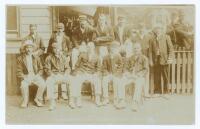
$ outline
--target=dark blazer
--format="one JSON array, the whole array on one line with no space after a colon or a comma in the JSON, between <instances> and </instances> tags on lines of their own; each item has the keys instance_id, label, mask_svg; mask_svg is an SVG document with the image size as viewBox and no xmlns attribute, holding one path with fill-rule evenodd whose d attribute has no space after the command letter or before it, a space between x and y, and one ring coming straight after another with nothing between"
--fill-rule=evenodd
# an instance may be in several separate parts
<instances>
[{"instance_id":1,"label":"dark blazer","mask_svg":"<svg viewBox=\"0 0 200 129\"><path fill-rule=\"evenodd\" d=\"M40 55L44 54L45 48L43 40L37 33L34 38L29 34L30 35L27 35L22 41L22 45L24 42L24 41L28 40L32 40L35 45L34 52L35 54L36 52L36 56L42 56ZM23 54L24 51L24 48L22 47L21 46L20 50Z\"/></svg>"},{"instance_id":2,"label":"dark blazer","mask_svg":"<svg viewBox=\"0 0 200 129\"><path fill-rule=\"evenodd\" d=\"M93 40L93 36L94 30L92 27L87 27L86 26L85 31L83 34L82 32L80 28L81 27L77 27L74 31L73 29L72 36L72 44L73 42L72 46L73 48L78 46L82 43L80 42L84 42L87 43L92 41Z\"/></svg>"},{"instance_id":3,"label":"dark blazer","mask_svg":"<svg viewBox=\"0 0 200 129\"><path fill-rule=\"evenodd\" d=\"M107 76L105 75L111 74L112 70L111 65L111 59L109 55L108 55L104 57L102 61L102 63L100 67L100 69L102 76Z\"/></svg>"},{"instance_id":4,"label":"dark blazer","mask_svg":"<svg viewBox=\"0 0 200 129\"><path fill-rule=\"evenodd\" d=\"M76 75L78 73L86 73L93 74L99 72L100 70L99 58L97 57L92 58L94 59L89 60L89 56L88 53L84 52L83 52L81 53L80 54L78 60L75 66L75 71Z\"/></svg>"},{"instance_id":5,"label":"dark blazer","mask_svg":"<svg viewBox=\"0 0 200 129\"><path fill-rule=\"evenodd\" d=\"M119 53L118 55L114 55L113 59L112 57L111 60L111 64L112 74L115 76L121 77L123 73L124 69L123 59L121 55Z\"/></svg>"},{"instance_id":6,"label":"dark blazer","mask_svg":"<svg viewBox=\"0 0 200 129\"><path fill-rule=\"evenodd\" d=\"M72 44L69 38L69 37L64 34L63 36L62 45L62 51L63 51L65 55L70 55L72 47ZM49 41L49 44L47 49L47 53L51 53L52 51L52 44L56 39L56 35L57 37L56 33L57 32L53 33Z\"/></svg>"},{"instance_id":7,"label":"dark blazer","mask_svg":"<svg viewBox=\"0 0 200 129\"><path fill-rule=\"evenodd\" d=\"M48 55L45 60L45 68L44 68L47 75L48 76L50 76L52 72L53 73L61 73L70 72L71 70L71 69L69 65L69 60L68 62L67 57L62 54L58 57L57 57L53 54L52 53Z\"/></svg>"},{"instance_id":8,"label":"dark blazer","mask_svg":"<svg viewBox=\"0 0 200 129\"><path fill-rule=\"evenodd\" d=\"M128 30L126 26L123 28L123 33L121 41L120 39L119 30L119 26L115 26L114 28L114 32L115 40L119 42L120 42L120 44L124 43L127 38L127 32Z\"/></svg>"},{"instance_id":9,"label":"dark blazer","mask_svg":"<svg viewBox=\"0 0 200 129\"><path fill-rule=\"evenodd\" d=\"M101 29L99 25L98 24L95 30L95 33L93 37L94 40L96 44L97 45L101 46L104 45L102 46L110 44L114 39L114 35L113 28L110 26L105 26L104 30ZM96 40L98 37L99 41Z\"/></svg>"},{"instance_id":10,"label":"dark blazer","mask_svg":"<svg viewBox=\"0 0 200 129\"><path fill-rule=\"evenodd\" d=\"M20 54L22 55L18 56L17 61L17 77L21 79L23 79L23 75L27 75L28 73L27 65L26 56L25 54ZM33 69L35 74L39 74L42 75L43 73L43 67L41 61L39 57L32 56Z\"/></svg>"},{"instance_id":11,"label":"dark blazer","mask_svg":"<svg viewBox=\"0 0 200 129\"><path fill-rule=\"evenodd\" d=\"M160 41L157 41L155 33L154 32L154 36L152 36L152 37L149 42L150 42L149 51L149 61L153 63L154 64L156 63L158 58L157 57L156 53L159 48L160 54L160 62L158 62L162 65L166 65L167 63L167 61L170 57L172 60L173 56L173 46L171 40L169 36L165 34L161 36L162 37L158 40Z\"/></svg>"}]
</instances>

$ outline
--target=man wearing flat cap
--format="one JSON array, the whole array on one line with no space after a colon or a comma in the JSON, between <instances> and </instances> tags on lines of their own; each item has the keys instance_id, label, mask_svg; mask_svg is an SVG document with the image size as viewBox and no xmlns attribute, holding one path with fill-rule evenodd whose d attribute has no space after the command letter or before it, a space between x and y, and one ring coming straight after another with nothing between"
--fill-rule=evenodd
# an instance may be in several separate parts
<instances>
[{"instance_id":1,"label":"man wearing flat cap","mask_svg":"<svg viewBox=\"0 0 200 129\"><path fill-rule=\"evenodd\" d=\"M53 48L52 47L52 43L56 42L62 51L65 55L70 55L72 47L71 41L70 40L68 36L66 34L65 36L64 29L65 28L63 23L58 23L56 29L58 30L54 33L53 33L49 41L49 44L47 49L47 53L51 53Z\"/></svg>"},{"instance_id":2,"label":"man wearing flat cap","mask_svg":"<svg viewBox=\"0 0 200 129\"><path fill-rule=\"evenodd\" d=\"M86 45L89 43L87 42L92 42L93 35L94 31L94 28L89 24L87 20L87 16L85 15L80 15L79 18L79 24L80 24L72 33L72 41L73 45L72 56L72 69L76 68L75 67L75 65L78 59L79 53L80 55L79 49L80 45Z\"/></svg>"},{"instance_id":3,"label":"man wearing flat cap","mask_svg":"<svg viewBox=\"0 0 200 129\"><path fill-rule=\"evenodd\" d=\"M22 44L24 44L25 41L30 40L35 44L33 51L33 55L35 56L39 56L38 57L42 55L43 53L44 55L45 48L43 40L39 35L37 32L37 25L35 24L30 24L29 27L29 31L30 31L29 35L28 35L22 40ZM21 47L20 51L22 52L24 51Z\"/></svg>"},{"instance_id":4,"label":"man wearing flat cap","mask_svg":"<svg viewBox=\"0 0 200 129\"><path fill-rule=\"evenodd\" d=\"M23 99L23 101L21 105L21 107L25 108L28 106L29 96L29 86L34 84L38 86L38 89L34 101L36 104L36 105L40 107L44 105L41 102L42 99L43 101L43 95L46 85L44 80L42 77L43 71L43 67L42 65L39 57L33 56L33 51L35 47L35 44L31 41L33 40L25 40L22 46L23 50L24 48L24 53L20 53L22 54L17 58L17 75L19 79L20 77L21 82L21 86L20 86Z\"/></svg>"}]
</instances>

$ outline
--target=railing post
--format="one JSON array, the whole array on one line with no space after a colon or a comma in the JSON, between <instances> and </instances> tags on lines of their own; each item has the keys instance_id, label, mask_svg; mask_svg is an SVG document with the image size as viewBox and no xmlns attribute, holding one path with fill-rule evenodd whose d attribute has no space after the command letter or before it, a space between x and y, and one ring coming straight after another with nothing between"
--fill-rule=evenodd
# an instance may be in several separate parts
<instances>
[{"instance_id":1,"label":"railing post","mask_svg":"<svg viewBox=\"0 0 200 129\"><path fill-rule=\"evenodd\" d=\"M183 61L182 70L182 93L185 93L186 91L186 82L185 84L186 80L185 82L186 78L186 65L187 61L186 56L186 52L183 52ZM183 51L185 50L185 47L183 47Z\"/></svg>"}]
</instances>

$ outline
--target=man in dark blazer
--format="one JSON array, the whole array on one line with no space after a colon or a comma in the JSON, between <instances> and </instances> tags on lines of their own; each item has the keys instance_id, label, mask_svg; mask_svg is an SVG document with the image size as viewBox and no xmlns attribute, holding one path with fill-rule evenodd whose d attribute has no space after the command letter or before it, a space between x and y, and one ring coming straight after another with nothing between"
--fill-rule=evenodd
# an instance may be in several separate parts
<instances>
[{"instance_id":1,"label":"man in dark blazer","mask_svg":"<svg viewBox=\"0 0 200 129\"><path fill-rule=\"evenodd\" d=\"M96 30L94 36L94 38L93 38L96 45L99 46L106 46L111 44L114 39L114 35L113 28L109 25L108 20L105 14L100 14L99 16L97 25Z\"/></svg>"},{"instance_id":2,"label":"man in dark blazer","mask_svg":"<svg viewBox=\"0 0 200 129\"><path fill-rule=\"evenodd\" d=\"M78 58L78 57L80 53L79 49L80 45L86 45L90 42L92 42L93 38L93 36L95 29L90 25L89 24L87 21L87 16L83 15L80 15L79 18L79 24L80 24L74 31L73 29L72 36L72 41L73 45L72 54L72 70L74 70L76 62L77 62Z\"/></svg>"},{"instance_id":3,"label":"man in dark blazer","mask_svg":"<svg viewBox=\"0 0 200 129\"><path fill-rule=\"evenodd\" d=\"M40 107L44 105L39 101L43 100L43 95L46 85L44 80L42 77L43 71L43 67L39 57L37 57L33 56L33 49L35 48L35 44L31 41L33 40L26 40L23 45L22 48L24 49L24 53L20 53L22 54L17 58L17 75L18 77L21 81L21 86L20 86L22 94L23 100L21 107L25 108L28 106L29 96L29 91L28 87L33 84L37 85L38 87L38 89L34 101L36 104L36 105Z\"/></svg>"},{"instance_id":4,"label":"man in dark blazer","mask_svg":"<svg viewBox=\"0 0 200 129\"><path fill-rule=\"evenodd\" d=\"M72 44L68 36L66 34L65 36L64 29L64 24L62 23L58 23L57 27L57 31L54 33L52 35L49 41L49 44L47 49L47 53L51 53L53 48L52 49L52 44L55 42L57 42L59 45L62 51L65 55L69 55L71 54Z\"/></svg>"},{"instance_id":5,"label":"man in dark blazer","mask_svg":"<svg viewBox=\"0 0 200 129\"><path fill-rule=\"evenodd\" d=\"M29 28L30 33L22 40L22 44L24 44L25 41L30 40L35 44L35 46L33 50L33 54L34 56L38 56L38 57L42 55L43 53L44 55L45 48L43 40L39 35L37 32L37 25L35 24L31 24L30 23ZM23 52L23 50L21 47L20 51Z\"/></svg>"},{"instance_id":6,"label":"man in dark blazer","mask_svg":"<svg viewBox=\"0 0 200 129\"><path fill-rule=\"evenodd\" d=\"M52 45L53 43L57 43L58 47L59 47L58 49L62 51L60 52L62 52L65 57L66 55L66 57L71 55L72 45L72 44L68 36L66 34L65 36L64 29L64 24L62 23L58 23L57 28L57 32L53 33L49 41L49 44L47 50L48 55L51 55L49 54L53 53L53 49ZM66 93L67 90L66 85L61 85L61 95L64 100L68 99L65 93ZM58 89L55 90L57 90L56 92L56 96L58 99Z\"/></svg>"},{"instance_id":7,"label":"man in dark blazer","mask_svg":"<svg viewBox=\"0 0 200 129\"><path fill-rule=\"evenodd\" d=\"M118 19L118 24L114 27L114 31L115 41L116 41L120 43L120 45L124 44L124 43L127 38L127 31L128 29L126 25L126 18L123 16L119 16Z\"/></svg>"},{"instance_id":8,"label":"man in dark blazer","mask_svg":"<svg viewBox=\"0 0 200 129\"><path fill-rule=\"evenodd\" d=\"M161 77L163 78L164 84L164 90L167 91L168 73L168 64L171 64L173 60L173 46L170 37L164 32L164 28L163 25L159 24L158 24L154 27L153 31L153 35L149 42L150 42L149 51L149 60L150 66L153 66L154 68L154 81L155 87L154 92L160 92L161 90Z\"/></svg>"}]
</instances>

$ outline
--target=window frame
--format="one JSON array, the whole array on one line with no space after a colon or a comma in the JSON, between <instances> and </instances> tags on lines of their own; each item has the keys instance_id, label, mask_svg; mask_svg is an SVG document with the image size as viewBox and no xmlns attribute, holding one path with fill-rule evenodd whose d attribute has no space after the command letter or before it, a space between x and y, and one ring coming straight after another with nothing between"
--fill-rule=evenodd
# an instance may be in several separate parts
<instances>
[{"instance_id":1,"label":"window frame","mask_svg":"<svg viewBox=\"0 0 200 129\"><path fill-rule=\"evenodd\" d=\"M19 10L20 11L18 6L14 6L16 7L16 25L17 25L15 30L8 30L6 27L6 33L9 34L15 34L18 36L15 38L19 38L20 34L20 26L19 21L20 23L20 19L19 15L20 17L19 12L20 14ZM9 6L8 4L6 7L6 18L7 16L7 10ZM6 24L7 22L7 17L6 19ZM7 25L6 26L7 28Z\"/></svg>"}]
</instances>

